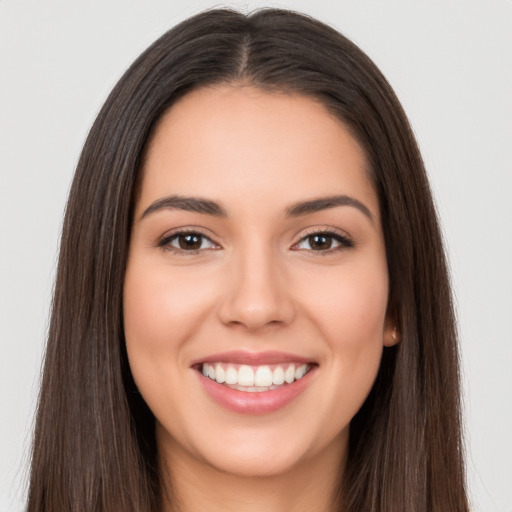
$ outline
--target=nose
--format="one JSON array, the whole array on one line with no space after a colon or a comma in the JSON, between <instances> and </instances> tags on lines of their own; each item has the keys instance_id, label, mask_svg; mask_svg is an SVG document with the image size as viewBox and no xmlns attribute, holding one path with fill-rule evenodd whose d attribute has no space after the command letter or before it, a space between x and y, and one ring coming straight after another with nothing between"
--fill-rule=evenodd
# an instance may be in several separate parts
<instances>
[{"instance_id":1,"label":"nose","mask_svg":"<svg viewBox=\"0 0 512 512\"><path fill-rule=\"evenodd\" d=\"M261 248L246 246L233 256L226 274L226 278L223 282L224 288L221 292L222 298L218 312L221 320L225 325L240 326L253 331L272 325L289 325L295 317L295 308L289 281L286 270L279 261L279 257L269 247Z\"/></svg>"}]
</instances>

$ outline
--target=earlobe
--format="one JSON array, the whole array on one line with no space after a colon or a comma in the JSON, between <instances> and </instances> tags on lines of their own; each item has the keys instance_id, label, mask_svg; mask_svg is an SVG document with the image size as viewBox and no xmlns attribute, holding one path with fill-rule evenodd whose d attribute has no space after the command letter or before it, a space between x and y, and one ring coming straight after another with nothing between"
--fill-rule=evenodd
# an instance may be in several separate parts
<instances>
[{"instance_id":1,"label":"earlobe","mask_svg":"<svg viewBox=\"0 0 512 512\"><path fill-rule=\"evenodd\" d=\"M388 327L385 332L384 337L384 346L390 347L391 346L397 345L400 341L401 339L401 335L396 325L391 326L393 327Z\"/></svg>"}]
</instances>

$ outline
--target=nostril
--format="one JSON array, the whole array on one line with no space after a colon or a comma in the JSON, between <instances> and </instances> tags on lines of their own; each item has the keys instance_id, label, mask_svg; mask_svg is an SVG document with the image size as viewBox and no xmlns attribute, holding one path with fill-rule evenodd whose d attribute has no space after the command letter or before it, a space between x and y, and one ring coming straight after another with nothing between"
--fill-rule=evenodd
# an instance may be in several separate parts
<instances>
[{"instance_id":1,"label":"nostril","mask_svg":"<svg viewBox=\"0 0 512 512\"><path fill-rule=\"evenodd\" d=\"M259 304L244 302L239 298L228 301L221 306L219 316L222 322L226 325L244 328L250 330L258 330L264 328L288 325L292 322L295 315L292 304L287 304L286 299L274 301L275 300L263 301Z\"/></svg>"}]
</instances>

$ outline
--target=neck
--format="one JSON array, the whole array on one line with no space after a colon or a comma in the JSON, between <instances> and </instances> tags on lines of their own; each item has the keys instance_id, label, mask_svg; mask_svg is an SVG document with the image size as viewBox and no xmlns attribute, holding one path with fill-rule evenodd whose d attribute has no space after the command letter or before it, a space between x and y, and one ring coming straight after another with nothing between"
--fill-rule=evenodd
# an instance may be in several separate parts
<instances>
[{"instance_id":1,"label":"neck","mask_svg":"<svg viewBox=\"0 0 512 512\"><path fill-rule=\"evenodd\" d=\"M176 444L166 447L160 446L164 473L168 476L168 491L163 512L194 512L206 510L210 512L260 512L264 510L268 512L332 512L339 509L337 493L341 479L344 463L340 463L340 453L346 453L347 439L339 439L338 449L333 449L332 443L321 453L300 462L284 473L252 476L242 476L224 472L194 457L180 449Z\"/></svg>"}]
</instances>

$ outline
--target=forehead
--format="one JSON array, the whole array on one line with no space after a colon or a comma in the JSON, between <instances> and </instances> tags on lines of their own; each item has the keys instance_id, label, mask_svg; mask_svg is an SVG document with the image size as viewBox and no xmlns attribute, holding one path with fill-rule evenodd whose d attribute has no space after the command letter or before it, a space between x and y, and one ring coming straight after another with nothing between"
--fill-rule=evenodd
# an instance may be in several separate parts
<instances>
[{"instance_id":1,"label":"forehead","mask_svg":"<svg viewBox=\"0 0 512 512\"><path fill-rule=\"evenodd\" d=\"M249 196L268 203L277 200L292 202L305 196L316 196L349 193L370 204L370 208L378 210L375 192L369 177L364 151L342 122L330 114L320 102L312 98L297 94L269 93L251 86L228 85L198 89L184 96L161 118L147 149L143 172L140 202L145 203L165 194L206 195L220 201Z\"/></svg>"}]
</instances>

